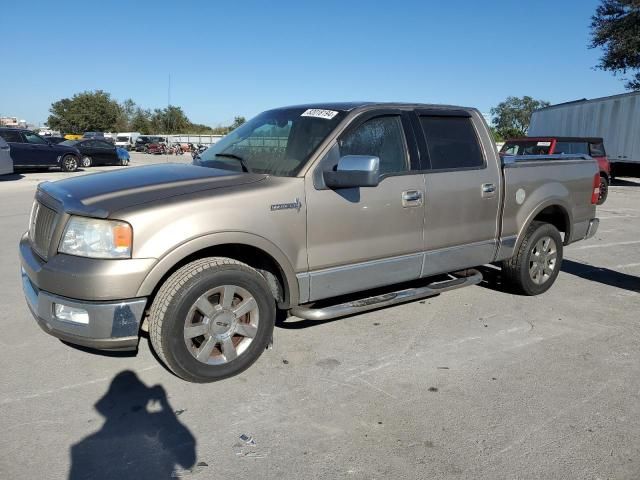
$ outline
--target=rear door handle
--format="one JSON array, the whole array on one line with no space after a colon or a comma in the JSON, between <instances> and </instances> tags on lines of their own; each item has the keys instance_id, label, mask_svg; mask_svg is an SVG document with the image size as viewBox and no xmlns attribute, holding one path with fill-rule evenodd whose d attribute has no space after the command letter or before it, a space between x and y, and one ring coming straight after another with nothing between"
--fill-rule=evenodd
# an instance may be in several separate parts
<instances>
[{"instance_id":1,"label":"rear door handle","mask_svg":"<svg viewBox=\"0 0 640 480\"><path fill-rule=\"evenodd\" d=\"M482 185L481 191L482 193L482 197L488 198L494 196L496 191L496 187L495 184L491 183L485 183L483 184Z\"/></svg>"},{"instance_id":2,"label":"rear door handle","mask_svg":"<svg viewBox=\"0 0 640 480\"><path fill-rule=\"evenodd\" d=\"M422 204L422 193L418 190L410 190L402 192L402 203L403 207L417 206Z\"/></svg>"}]
</instances>

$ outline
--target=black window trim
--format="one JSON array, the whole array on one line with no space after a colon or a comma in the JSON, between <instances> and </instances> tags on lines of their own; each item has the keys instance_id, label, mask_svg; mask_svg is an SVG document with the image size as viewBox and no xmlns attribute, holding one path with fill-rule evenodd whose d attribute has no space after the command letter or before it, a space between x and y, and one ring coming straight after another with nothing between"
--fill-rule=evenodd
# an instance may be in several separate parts
<instances>
[{"instance_id":1,"label":"black window trim","mask_svg":"<svg viewBox=\"0 0 640 480\"><path fill-rule=\"evenodd\" d=\"M429 168L422 171L425 174L453 172L484 170L488 167L487 159L485 149L478 133L473 117L469 112L462 110L417 109L414 112L414 130L418 129L417 136L418 134L421 140L417 142L422 149L422 154L428 162ZM454 168L444 168L438 169L432 168L428 145L425 134L420 121L420 116L441 117L453 117L468 118L472 126L479 149L481 155L483 160L483 164L476 167Z\"/></svg>"}]
</instances>

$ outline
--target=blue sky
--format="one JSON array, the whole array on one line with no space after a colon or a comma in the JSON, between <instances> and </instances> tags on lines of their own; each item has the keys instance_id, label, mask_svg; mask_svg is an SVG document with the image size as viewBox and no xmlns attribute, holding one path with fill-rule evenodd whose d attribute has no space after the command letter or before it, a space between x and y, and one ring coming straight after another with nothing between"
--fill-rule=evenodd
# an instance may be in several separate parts
<instances>
[{"instance_id":1,"label":"blue sky","mask_svg":"<svg viewBox=\"0 0 640 480\"><path fill-rule=\"evenodd\" d=\"M590 98L624 92L623 82L609 73L593 70L600 52L588 49L590 18L599 2L595 0L488 1L466 0L444 2L437 0L384 2L336 0L310 2L281 0L275 2L155 1L53 2L33 0L26 3L5 1L0 10L0 60L0 115L18 116L36 124L46 120L51 102L85 90L103 89L119 100L131 98L146 108L167 106L168 78L171 74L171 103L182 107L192 121L212 125L230 123L236 114L249 117L271 107L308 102L355 100L432 102L474 106L485 112L509 95L529 95L556 103L584 97Z\"/></svg>"}]
</instances>

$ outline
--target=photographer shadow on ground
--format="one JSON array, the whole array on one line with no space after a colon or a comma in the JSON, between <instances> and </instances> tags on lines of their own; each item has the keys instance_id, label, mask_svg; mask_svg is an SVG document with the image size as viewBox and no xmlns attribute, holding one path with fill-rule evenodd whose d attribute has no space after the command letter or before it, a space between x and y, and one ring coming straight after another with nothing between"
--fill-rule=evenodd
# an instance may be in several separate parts
<instances>
[{"instance_id":1,"label":"photographer shadow on ground","mask_svg":"<svg viewBox=\"0 0 640 480\"><path fill-rule=\"evenodd\" d=\"M88 479L167 479L177 472L194 467L196 458L196 441L193 435L179 420L168 402L165 389L158 385L148 387L142 383L133 371L122 371L114 378L107 392L95 405L96 410L106 419L101 429L71 447L71 465L69 480Z\"/></svg>"}]
</instances>

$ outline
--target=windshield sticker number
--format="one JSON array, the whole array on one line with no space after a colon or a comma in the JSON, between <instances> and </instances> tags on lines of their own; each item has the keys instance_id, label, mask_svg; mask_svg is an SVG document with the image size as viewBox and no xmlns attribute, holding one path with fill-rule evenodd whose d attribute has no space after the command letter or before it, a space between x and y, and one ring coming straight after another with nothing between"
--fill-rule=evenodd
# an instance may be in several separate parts
<instances>
[{"instance_id":1,"label":"windshield sticker number","mask_svg":"<svg viewBox=\"0 0 640 480\"><path fill-rule=\"evenodd\" d=\"M537 142L537 146L542 147L547 147L551 146L551 142L545 141L539 141L541 142Z\"/></svg>"},{"instance_id":2,"label":"windshield sticker number","mask_svg":"<svg viewBox=\"0 0 640 480\"><path fill-rule=\"evenodd\" d=\"M338 113L337 111L328 110L320 109L308 109L300 115L303 117L312 117L321 118L329 120L333 119Z\"/></svg>"}]
</instances>

